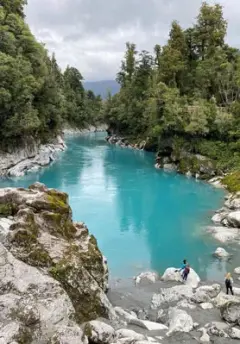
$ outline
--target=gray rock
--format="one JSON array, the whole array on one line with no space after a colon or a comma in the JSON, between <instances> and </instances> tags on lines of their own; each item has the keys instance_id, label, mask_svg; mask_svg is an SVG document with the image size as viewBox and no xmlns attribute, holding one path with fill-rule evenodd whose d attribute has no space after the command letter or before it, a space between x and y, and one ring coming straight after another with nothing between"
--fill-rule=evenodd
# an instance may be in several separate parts
<instances>
[{"instance_id":1,"label":"gray rock","mask_svg":"<svg viewBox=\"0 0 240 344\"><path fill-rule=\"evenodd\" d=\"M132 342L134 340L145 340L146 338L147 337L142 334L140 334L132 330L128 329L120 329L116 331L116 334L118 339L125 338L131 338Z\"/></svg>"},{"instance_id":2,"label":"gray rock","mask_svg":"<svg viewBox=\"0 0 240 344\"><path fill-rule=\"evenodd\" d=\"M190 332L193 328L193 321L190 315L188 315L185 311L175 308L170 308L169 311L169 328L168 335L172 334L174 332Z\"/></svg>"},{"instance_id":3,"label":"gray rock","mask_svg":"<svg viewBox=\"0 0 240 344\"><path fill-rule=\"evenodd\" d=\"M147 272L143 272L136 277L135 280L136 285L142 284L140 285L146 285L154 283L159 279L159 275L158 274L154 272L149 271Z\"/></svg>"},{"instance_id":4,"label":"gray rock","mask_svg":"<svg viewBox=\"0 0 240 344\"><path fill-rule=\"evenodd\" d=\"M6 175L19 177L24 175L28 171L47 165L52 161L56 159L58 153L65 150L66 146L61 137L59 136L50 144L42 145L38 142L33 142L22 148L18 148L14 151L10 153L6 153L0 152L0 175Z\"/></svg>"},{"instance_id":5,"label":"gray rock","mask_svg":"<svg viewBox=\"0 0 240 344\"><path fill-rule=\"evenodd\" d=\"M229 213L227 216L227 220L230 225L231 226L232 226L236 228L240 228L240 211L236 211Z\"/></svg>"},{"instance_id":6,"label":"gray rock","mask_svg":"<svg viewBox=\"0 0 240 344\"><path fill-rule=\"evenodd\" d=\"M103 322L95 320L89 322L84 325L84 333L88 338L91 343L102 344L106 344L111 343L115 340L116 336L115 329L114 331L113 327Z\"/></svg>"},{"instance_id":7,"label":"gray rock","mask_svg":"<svg viewBox=\"0 0 240 344\"><path fill-rule=\"evenodd\" d=\"M217 296L221 291L221 286L218 284L212 284L214 285L209 285L201 286L195 291L200 292L202 292L208 295L210 297L208 298L213 298L217 297Z\"/></svg>"},{"instance_id":8,"label":"gray rock","mask_svg":"<svg viewBox=\"0 0 240 344\"><path fill-rule=\"evenodd\" d=\"M58 329L58 326L72 326L79 330L78 325L72 323L71 318L74 316L75 312L70 299L59 283L52 278L43 274L37 269L18 260L0 244L0 306L1 310L0 317L0 326L1 338L7 343L17 339L20 342L27 337L34 341L40 339L48 341Z\"/></svg>"},{"instance_id":9,"label":"gray rock","mask_svg":"<svg viewBox=\"0 0 240 344\"><path fill-rule=\"evenodd\" d=\"M193 294L192 287L185 285L179 285L181 286L176 286L169 288L160 288L159 293L160 294L154 294L152 298L152 303L151 305L152 309L156 309L161 306L165 303L176 302L181 300L186 299L190 300L193 296Z\"/></svg>"},{"instance_id":10,"label":"gray rock","mask_svg":"<svg viewBox=\"0 0 240 344\"><path fill-rule=\"evenodd\" d=\"M240 329L235 327L231 327L233 328L230 328L228 333L230 337L230 338L235 339L240 339Z\"/></svg>"},{"instance_id":11,"label":"gray rock","mask_svg":"<svg viewBox=\"0 0 240 344\"><path fill-rule=\"evenodd\" d=\"M230 301L221 306L220 309L221 316L223 319L229 323L237 324L240 325L240 299L238 302L234 301Z\"/></svg>"}]
</instances>

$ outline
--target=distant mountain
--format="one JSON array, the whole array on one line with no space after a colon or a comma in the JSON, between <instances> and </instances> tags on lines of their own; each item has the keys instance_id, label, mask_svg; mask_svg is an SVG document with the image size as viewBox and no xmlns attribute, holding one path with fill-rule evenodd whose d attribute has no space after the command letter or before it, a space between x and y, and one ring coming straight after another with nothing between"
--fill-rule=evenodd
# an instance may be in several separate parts
<instances>
[{"instance_id":1,"label":"distant mountain","mask_svg":"<svg viewBox=\"0 0 240 344\"><path fill-rule=\"evenodd\" d=\"M113 95L119 92L120 88L120 85L114 80L103 80L101 81L94 81L96 82L85 81L83 84L85 90L91 90L93 91L95 95L102 95L100 96L104 99L106 98L109 91Z\"/></svg>"}]
</instances>

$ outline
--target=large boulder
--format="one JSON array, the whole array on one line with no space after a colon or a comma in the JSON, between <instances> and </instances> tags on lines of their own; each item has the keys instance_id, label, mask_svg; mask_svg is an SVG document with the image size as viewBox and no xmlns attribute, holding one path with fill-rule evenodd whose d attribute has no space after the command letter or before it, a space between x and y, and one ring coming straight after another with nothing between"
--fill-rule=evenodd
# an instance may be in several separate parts
<instances>
[{"instance_id":1,"label":"large boulder","mask_svg":"<svg viewBox=\"0 0 240 344\"><path fill-rule=\"evenodd\" d=\"M220 308L221 317L226 321L229 323L232 323L240 325L240 300L238 301L230 301L222 305Z\"/></svg>"},{"instance_id":2,"label":"large boulder","mask_svg":"<svg viewBox=\"0 0 240 344\"><path fill-rule=\"evenodd\" d=\"M162 277L162 280L165 281L172 281L183 282L181 274L176 268L169 268L167 269L166 269ZM195 289L198 285L200 281L200 278L196 272L191 268L188 276L187 281L184 282L185 285L190 286Z\"/></svg>"},{"instance_id":3,"label":"large boulder","mask_svg":"<svg viewBox=\"0 0 240 344\"><path fill-rule=\"evenodd\" d=\"M58 337L73 338L73 332L76 341L70 340L65 340L64 343L68 344L77 343L81 344L85 341L83 333L78 325L71 320L75 318L75 310L69 297L59 282L55 280L51 277L41 272L36 268L28 265L17 259L0 243L0 319L0 343L12 343L14 342L27 344L32 342L53 343L52 338ZM61 328L61 333L58 332Z\"/></svg>"},{"instance_id":4,"label":"large boulder","mask_svg":"<svg viewBox=\"0 0 240 344\"><path fill-rule=\"evenodd\" d=\"M153 309L158 309L156 308L163 306L161 305L167 304L167 305L172 302L177 302L184 299L190 300L193 296L193 291L191 286L183 285L178 285L180 286L176 286L169 288L160 288L160 289L158 294L154 294L152 298L151 307Z\"/></svg>"},{"instance_id":5,"label":"large boulder","mask_svg":"<svg viewBox=\"0 0 240 344\"><path fill-rule=\"evenodd\" d=\"M105 293L108 283L108 272L106 262L99 249L95 238L89 234L87 227L81 223L73 223L71 209L68 203L68 195L53 189L47 189L45 185L37 183L26 189L16 189L12 188L0 189L0 209L5 209L5 216L12 216L13 222L8 229L8 233L5 237L4 244L9 251L17 258L29 265L41 268L48 275L57 280L68 294L76 312L76 317L79 323L95 319L98 317L115 318L115 315L110 303L107 298Z\"/></svg>"},{"instance_id":6,"label":"large boulder","mask_svg":"<svg viewBox=\"0 0 240 344\"><path fill-rule=\"evenodd\" d=\"M190 315L189 315L183 310L182 310L175 308L170 308L169 311L169 328L168 335L174 332L190 332L193 328L193 321Z\"/></svg>"},{"instance_id":7,"label":"large boulder","mask_svg":"<svg viewBox=\"0 0 240 344\"><path fill-rule=\"evenodd\" d=\"M236 295L227 295L226 293L222 292L220 292L217 296L217 297L213 299L213 301L214 305L218 308L220 308L224 305L231 301L235 302L239 302L240 300Z\"/></svg>"},{"instance_id":8,"label":"large boulder","mask_svg":"<svg viewBox=\"0 0 240 344\"><path fill-rule=\"evenodd\" d=\"M212 298L210 299L217 297L217 296L221 291L221 286L218 284L212 284L214 285L210 285L200 286L196 291L196 295L198 292L200 296L200 293L204 294L208 296L208 298ZM205 302L204 300L203 302Z\"/></svg>"}]
</instances>

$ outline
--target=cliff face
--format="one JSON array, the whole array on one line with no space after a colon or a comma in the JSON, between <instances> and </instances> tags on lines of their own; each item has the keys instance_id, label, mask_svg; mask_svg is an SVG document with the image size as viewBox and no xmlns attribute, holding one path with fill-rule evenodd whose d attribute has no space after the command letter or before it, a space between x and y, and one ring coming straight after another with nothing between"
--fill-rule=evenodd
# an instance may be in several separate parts
<instances>
[{"instance_id":1,"label":"cliff face","mask_svg":"<svg viewBox=\"0 0 240 344\"><path fill-rule=\"evenodd\" d=\"M71 209L68 203L68 198L67 194L48 188L38 182L27 189L21 188L17 189L9 188L0 190L0 258L1 262L0 275L0 302L2 306L1 319L0 324L11 326L11 339L23 337L22 343L31 343L36 337L49 339L60 336L59 329L67 328L63 335L74 333L81 338L81 330L78 325L85 321L89 321L98 317L114 318L115 314L105 294L108 282L108 271L105 259L98 248L96 240L88 231L85 225L81 223L73 223ZM0 333L10 333L2 328Z\"/></svg>"},{"instance_id":2,"label":"cliff face","mask_svg":"<svg viewBox=\"0 0 240 344\"><path fill-rule=\"evenodd\" d=\"M59 136L53 139L51 143L43 145L33 140L25 145L25 147L18 147L14 150L10 152L4 152L0 151L0 176L6 176L4 175L13 176L23 176L26 172L36 170L51 163L52 161L56 160L58 153L65 150L66 147L62 138Z\"/></svg>"}]
</instances>

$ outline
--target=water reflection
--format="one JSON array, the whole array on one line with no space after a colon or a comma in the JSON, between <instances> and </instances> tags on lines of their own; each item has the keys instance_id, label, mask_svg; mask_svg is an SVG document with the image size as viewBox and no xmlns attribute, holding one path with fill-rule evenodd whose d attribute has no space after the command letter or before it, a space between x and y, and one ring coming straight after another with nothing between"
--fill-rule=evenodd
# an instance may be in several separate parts
<instances>
[{"instance_id":1,"label":"water reflection","mask_svg":"<svg viewBox=\"0 0 240 344\"><path fill-rule=\"evenodd\" d=\"M208 224L213 211L221 205L223 195L222 191L213 189L209 186L171 173L164 173L153 168L154 154L130 150L106 144L102 133L88 135L84 135L68 139L68 151L62 154L60 160L49 167L38 172L19 179L2 181L0 186L27 186L36 181L40 181L51 187L58 188L68 193L73 211L74 220L86 222L90 230L97 238L101 249L108 258L111 272L113 276L130 277L145 269L153 269L162 272L168 266L180 264L182 259L186 257L203 278L220 279L231 266L232 262L226 263L213 260L210 253L215 250L218 244L203 232L203 228ZM233 262L236 262L239 253L235 253Z\"/></svg>"}]
</instances>

